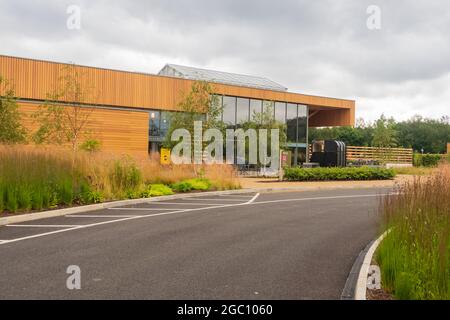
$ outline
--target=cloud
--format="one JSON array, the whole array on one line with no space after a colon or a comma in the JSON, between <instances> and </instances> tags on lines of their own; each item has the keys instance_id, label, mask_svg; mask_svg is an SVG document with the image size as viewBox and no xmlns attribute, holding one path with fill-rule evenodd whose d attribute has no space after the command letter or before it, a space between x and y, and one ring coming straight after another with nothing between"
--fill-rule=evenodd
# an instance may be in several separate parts
<instances>
[{"instance_id":1,"label":"cloud","mask_svg":"<svg viewBox=\"0 0 450 320\"><path fill-rule=\"evenodd\" d=\"M393 1L379 0L377 4L381 10L381 30L370 30L366 27L367 7L374 3L368 0L314 1L227 1L185 0L169 1L43 0L30 2L23 0L3 0L0 4L0 53L5 54L136 71L155 73L167 62L268 77L297 92L354 99L357 104L357 116L373 120L383 113L401 120L416 114L434 117L449 114L447 102L450 95L450 5L444 0ZM72 4L81 6L81 30L66 29L67 7Z\"/></svg>"}]
</instances>

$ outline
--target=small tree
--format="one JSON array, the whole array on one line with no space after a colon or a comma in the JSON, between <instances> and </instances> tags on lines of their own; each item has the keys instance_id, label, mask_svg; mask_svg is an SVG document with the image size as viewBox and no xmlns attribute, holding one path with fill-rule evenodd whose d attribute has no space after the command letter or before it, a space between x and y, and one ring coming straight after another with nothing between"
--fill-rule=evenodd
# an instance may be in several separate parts
<instances>
[{"instance_id":1,"label":"small tree","mask_svg":"<svg viewBox=\"0 0 450 320\"><path fill-rule=\"evenodd\" d=\"M34 117L40 125L33 136L34 142L38 144L44 143L57 144L69 143L73 152L77 151L81 140L87 132L87 127L93 108L86 105L96 101L93 87L84 79L84 75L79 71L75 65L68 65L63 71L63 75L59 80L59 88L55 91L48 94L47 100L34 115Z\"/></svg>"},{"instance_id":2,"label":"small tree","mask_svg":"<svg viewBox=\"0 0 450 320\"><path fill-rule=\"evenodd\" d=\"M394 119L388 119L383 115L381 115L380 119L377 120L374 127L372 145L376 147L384 148L388 148L397 146L397 132L395 128L395 123Z\"/></svg>"},{"instance_id":3,"label":"small tree","mask_svg":"<svg viewBox=\"0 0 450 320\"><path fill-rule=\"evenodd\" d=\"M202 121L202 127L203 131L212 128L220 129L223 133L225 127L220 117L223 109L219 102L218 96L215 95L213 88L210 83L203 81L197 81L192 84L191 90L183 96L178 104L178 109L182 112L174 112L170 117L170 125L164 145L167 147L172 147L178 142L171 141L172 132L178 129L187 129L193 138L194 135L194 121Z\"/></svg>"},{"instance_id":4,"label":"small tree","mask_svg":"<svg viewBox=\"0 0 450 320\"><path fill-rule=\"evenodd\" d=\"M9 82L0 76L0 143L20 143L26 141L26 130L22 125L14 90L11 86Z\"/></svg>"}]
</instances>

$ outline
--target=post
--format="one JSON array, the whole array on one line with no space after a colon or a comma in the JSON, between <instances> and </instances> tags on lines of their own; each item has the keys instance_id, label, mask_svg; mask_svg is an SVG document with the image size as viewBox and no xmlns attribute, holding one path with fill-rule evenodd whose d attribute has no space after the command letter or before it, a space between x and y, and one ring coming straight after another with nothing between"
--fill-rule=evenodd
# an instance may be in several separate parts
<instances>
[{"instance_id":1,"label":"post","mask_svg":"<svg viewBox=\"0 0 450 320\"><path fill-rule=\"evenodd\" d=\"M283 151L280 147L279 154L280 152L279 157L279 181L283 181L283 174L284 174L282 166L282 161Z\"/></svg>"}]
</instances>

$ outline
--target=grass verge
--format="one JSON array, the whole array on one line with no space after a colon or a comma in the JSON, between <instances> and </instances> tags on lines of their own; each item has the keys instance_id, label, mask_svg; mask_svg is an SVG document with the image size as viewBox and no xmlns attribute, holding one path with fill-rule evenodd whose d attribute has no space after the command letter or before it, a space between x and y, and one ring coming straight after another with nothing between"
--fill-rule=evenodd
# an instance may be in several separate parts
<instances>
[{"instance_id":1,"label":"grass verge","mask_svg":"<svg viewBox=\"0 0 450 320\"><path fill-rule=\"evenodd\" d=\"M384 230L391 230L377 249L376 259L380 266L383 286L398 299L450 299L450 165L441 165L430 177L417 177L413 180L399 187L400 194L386 197L383 201L382 208L384 223Z\"/></svg>"}]
</instances>

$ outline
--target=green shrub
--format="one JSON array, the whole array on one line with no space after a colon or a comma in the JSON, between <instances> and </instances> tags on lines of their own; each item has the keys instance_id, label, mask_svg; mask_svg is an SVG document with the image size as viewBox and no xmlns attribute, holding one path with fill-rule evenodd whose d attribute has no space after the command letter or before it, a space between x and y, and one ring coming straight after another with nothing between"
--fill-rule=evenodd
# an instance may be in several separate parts
<instances>
[{"instance_id":1,"label":"green shrub","mask_svg":"<svg viewBox=\"0 0 450 320\"><path fill-rule=\"evenodd\" d=\"M171 185L171 187L175 192L180 193L180 192L182 193L191 191L193 189L191 184L189 182L185 181L180 181L182 182L177 182Z\"/></svg>"},{"instance_id":2,"label":"green shrub","mask_svg":"<svg viewBox=\"0 0 450 320\"><path fill-rule=\"evenodd\" d=\"M201 178L192 178L194 179L189 179L178 182L171 185L171 188L176 192L188 192L194 190L198 190L202 191L209 190L212 186L211 182L207 179Z\"/></svg>"},{"instance_id":3,"label":"green shrub","mask_svg":"<svg viewBox=\"0 0 450 320\"><path fill-rule=\"evenodd\" d=\"M291 181L320 181L343 180L378 180L391 179L395 177L394 170L390 169L374 167L332 167L310 168L307 169L298 167L294 167L290 168L284 168L284 179Z\"/></svg>"},{"instance_id":4,"label":"green shrub","mask_svg":"<svg viewBox=\"0 0 450 320\"><path fill-rule=\"evenodd\" d=\"M141 197L145 198L150 197L167 195L171 195L174 194L174 193L171 188L165 185L161 184L152 184L148 186L148 187L145 191L141 193Z\"/></svg>"},{"instance_id":5,"label":"green shrub","mask_svg":"<svg viewBox=\"0 0 450 320\"><path fill-rule=\"evenodd\" d=\"M195 178L184 181L190 184L192 188L192 190L200 190L202 191L209 190L211 186L211 182L207 179L201 178Z\"/></svg>"},{"instance_id":6,"label":"green shrub","mask_svg":"<svg viewBox=\"0 0 450 320\"><path fill-rule=\"evenodd\" d=\"M112 188L114 192L120 192L120 190L134 190L139 187L142 183L142 173L133 161L128 158L120 160L116 160L111 173L111 180L113 184Z\"/></svg>"},{"instance_id":7,"label":"green shrub","mask_svg":"<svg viewBox=\"0 0 450 320\"><path fill-rule=\"evenodd\" d=\"M87 140L80 145L80 150L82 150L88 152L95 152L99 151L101 147L101 143L97 140L91 139L93 140Z\"/></svg>"},{"instance_id":8,"label":"green shrub","mask_svg":"<svg viewBox=\"0 0 450 320\"><path fill-rule=\"evenodd\" d=\"M438 166L439 162L446 157L444 156L446 155L436 154L421 154L417 153L415 154L414 155L413 162L414 166L433 167L434 167Z\"/></svg>"}]
</instances>

